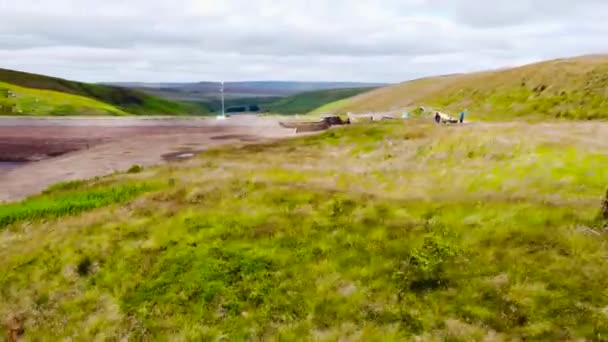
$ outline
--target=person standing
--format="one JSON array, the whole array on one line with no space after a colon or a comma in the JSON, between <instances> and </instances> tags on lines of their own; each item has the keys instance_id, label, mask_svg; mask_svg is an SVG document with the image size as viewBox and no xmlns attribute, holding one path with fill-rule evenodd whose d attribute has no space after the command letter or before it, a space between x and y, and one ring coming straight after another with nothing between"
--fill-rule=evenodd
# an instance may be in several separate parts
<instances>
[{"instance_id":1,"label":"person standing","mask_svg":"<svg viewBox=\"0 0 608 342\"><path fill-rule=\"evenodd\" d=\"M462 111L460 114L459 122L462 124L464 122L465 112L466 111Z\"/></svg>"}]
</instances>

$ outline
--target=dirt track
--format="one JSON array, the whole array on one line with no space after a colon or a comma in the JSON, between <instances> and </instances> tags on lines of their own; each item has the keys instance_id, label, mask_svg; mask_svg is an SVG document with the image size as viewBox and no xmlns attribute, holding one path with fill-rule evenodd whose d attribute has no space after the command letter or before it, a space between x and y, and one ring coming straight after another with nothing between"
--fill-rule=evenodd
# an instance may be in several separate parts
<instances>
[{"instance_id":1,"label":"dirt track","mask_svg":"<svg viewBox=\"0 0 608 342\"><path fill-rule=\"evenodd\" d=\"M134 164L146 166L162 163L164 160L178 157L183 153L203 150L212 146L233 143L253 143L265 140L294 136L294 130L281 128L275 120L250 117L238 117L219 122L213 119L192 121L190 125L182 120L157 122L125 120L121 125L121 121L95 121L93 125L82 125L87 119L63 122L50 122L30 121L15 123L0 120L0 160L11 161L38 160L0 174L0 201L14 201L39 192L56 182L89 178L127 169Z\"/></svg>"}]
</instances>

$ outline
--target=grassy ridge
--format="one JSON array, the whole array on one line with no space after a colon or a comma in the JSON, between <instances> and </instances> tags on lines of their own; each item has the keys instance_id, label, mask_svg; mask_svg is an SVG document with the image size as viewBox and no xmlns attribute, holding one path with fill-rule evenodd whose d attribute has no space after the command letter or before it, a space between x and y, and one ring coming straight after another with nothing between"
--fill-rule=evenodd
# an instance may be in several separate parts
<instances>
[{"instance_id":1,"label":"grassy ridge","mask_svg":"<svg viewBox=\"0 0 608 342\"><path fill-rule=\"evenodd\" d=\"M467 107L473 117L487 119L507 119L521 117L584 119L608 119L608 56L589 56L579 58L550 61L512 69L420 79L376 90L353 98L345 102L335 105L333 109L340 112L388 111L410 109L419 106L427 106L456 113Z\"/></svg>"},{"instance_id":2,"label":"grassy ridge","mask_svg":"<svg viewBox=\"0 0 608 342\"><path fill-rule=\"evenodd\" d=\"M602 123L534 124L519 123L442 127L412 121L406 126L401 123L361 124L287 142L206 151L199 160L183 166L159 167L136 175L138 182L156 182L167 185L122 207L108 206L60 221L14 223L0 235L0 317L24 316L27 338L83 339L108 338L197 340L231 339L332 340L402 340L417 337L428 340L599 340L608 334L607 298L608 266L605 261L606 235L597 214L608 176L606 150L608 126ZM40 198L77 193L87 186L87 182L55 188ZM133 175L114 175L106 181L121 183Z\"/></svg>"},{"instance_id":3,"label":"grassy ridge","mask_svg":"<svg viewBox=\"0 0 608 342\"><path fill-rule=\"evenodd\" d=\"M206 109L199 105L190 104L168 100L141 92L124 88L103 85L89 84L40 75L4 69L0 69L0 81L20 87L47 90L75 95L89 98L106 103L117 108L122 111L132 114L148 114L152 115L165 114L199 114L208 112Z\"/></svg>"}]
</instances>

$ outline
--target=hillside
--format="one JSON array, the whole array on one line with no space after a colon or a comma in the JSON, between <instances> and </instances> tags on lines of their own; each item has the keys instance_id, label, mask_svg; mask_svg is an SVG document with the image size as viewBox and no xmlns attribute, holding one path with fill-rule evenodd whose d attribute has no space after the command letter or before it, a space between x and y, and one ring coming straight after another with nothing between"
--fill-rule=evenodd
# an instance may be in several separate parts
<instances>
[{"instance_id":1,"label":"hillside","mask_svg":"<svg viewBox=\"0 0 608 342\"><path fill-rule=\"evenodd\" d=\"M405 126L401 121L357 124L312 136L258 145L225 147L205 152L198 159L90 180L59 184L22 202L0 205L0 316L24 331L24 340L146 340L213 341L218 340L345 341L564 341L603 340L608 334L608 264L606 260L607 222L598 215L608 179L608 124L600 122L477 124L447 127L413 119Z\"/></svg>"},{"instance_id":2,"label":"hillside","mask_svg":"<svg viewBox=\"0 0 608 342\"><path fill-rule=\"evenodd\" d=\"M283 97L305 92L324 90L352 88L359 88L383 86L387 84L375 83L349 82L306 82L284 81L248 81L244 82L226 82L224 85L224 95L228 99ZM176 100L195 102L207 102L219 99L221 85L217 82L177 83L148 83L127 82L123 83L109 83L109 84L121 86L139 90L152 94Z\"/></svg>"},{"instance_id":3,"label":"hillside","mask_svg":"<svg viewBox=\"0 0 608 342\"><path fill-rule=\"evenodd\" d=\"M0 98L0 115L5 114L16 115L25 114L35 116L51 116L74 115L127 115L127 113L117 107L86 97L69 94L56 91L34 89L15 86L11 84L0 82L0 94L9 91L16 97L4 98ZM15 106L13 111L5 108Z\"/></svg>"},{"instance_id":4,"label":"hillside","mask_svg":"<svg viewBox=\"0 0 608 342\"><path fill-rule=\"evenodd\" d=\"M516 68L476 73L427 78L407 82L397 85L378 89L331 106L332 110L340 112L396 111L423 106L456 113L468 107L471 116L486 119L507 119L524 116L528 117L553 118L586 119L608 118L608 56L587 56L578 58L549 61Z\"/></svg>"},{"instance_id":5,"label":"hillside","mask_svg":"<svg viewBox=\"0 0 608 342\"><path fill-rule=\"evenodd\" d=\"M141 92L124 88L103 85L89 84L40 75L4 69L0 69L0 82L10 84L24 88L47 90L90 98L107 104L113 106L126 113L133 114L146 114L153 115L164 114L168 115L175 114L199 114L207 112L206 108L197 105L168 100ZM71 111L70 114L82 114L75 111Z\"/></svg>"},{"instance_id":6,"label":"hillside","mask_svg":"<svg viewBox=\"0 0 608 342\"><path fill-rule=\"evenodd\" d=\"M347 98L369 91L374 88L349 88L345 89L335 89L306 92L293 95L262 106L263 109L271 113L286 114L305 114L315 109L330 103Z\"/></svg>"}]
</instances>

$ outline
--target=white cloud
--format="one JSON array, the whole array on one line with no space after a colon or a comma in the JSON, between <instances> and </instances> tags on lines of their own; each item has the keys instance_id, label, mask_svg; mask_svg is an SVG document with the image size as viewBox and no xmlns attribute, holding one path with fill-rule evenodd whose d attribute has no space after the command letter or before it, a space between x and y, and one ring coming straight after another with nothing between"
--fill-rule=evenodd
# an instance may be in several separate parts
<instances>
[{"instance_id":1,"label":"white cloud","mask_svg":"<svg viewBox=\"0 0 608 342\"><path fill-rule=\"evenodd\" d=\"M608 2L601 0L580 0L575 3L568 0L500 0L489 2L470 0L224 0L105 0L21 0L0 2L0 66L89 81L175 81L269 79L395 81L428 75L506 66L547 58L606 52L605 39L607 35Z\"/></svg>"}]
</instances>

